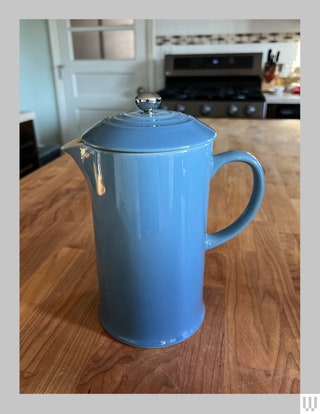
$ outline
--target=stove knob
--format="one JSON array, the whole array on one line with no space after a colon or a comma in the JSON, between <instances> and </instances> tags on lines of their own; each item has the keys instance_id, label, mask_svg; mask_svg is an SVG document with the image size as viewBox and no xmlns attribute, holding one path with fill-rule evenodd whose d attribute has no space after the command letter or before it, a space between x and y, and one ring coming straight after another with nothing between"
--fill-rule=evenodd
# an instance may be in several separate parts
<instances>
[{"instance_id":1,"label":"stove knob","mask_svg":"<svg viewBox=\"0 0 320 414\"><path fill-rule=\"evenodd\" d=\"M256 107L253 105L250 105L246 106L245 110L245 114L248 116L252 116L254 115L256 111Z\"/></svg>"},{"instance_id":2,"label":"stove knob","mask_svg":"<svg viewBox=\"0 0 320 414\"><path fill-rule=\"evenodd\" d=\"M227 111L230 116L233 116L237 114L239 109L237 105L236 104L232 104L228 107Z\"/></svg>"},{"instance_id":3,"label":"stove knob","mask_svg":"<svg viewBox=\"0 0 320 414\"><path fill-rule=\"evenodd\" d=\"M207 115L211 112L212 108L211 105L207 104L204 104L201 109L201 111L203 115Z\"/></svg>"},{"instance_id":4,"label":"stove knob","mask_svg":"<svg viewBox=\"0 0 320 414\"><path fill-rule=\"evenodd\" d=\"M176 107L178 112L185 112L186 108L187 107L183 104L181 103L176 105L178 106Z\"/></svg>"}]
</instances>

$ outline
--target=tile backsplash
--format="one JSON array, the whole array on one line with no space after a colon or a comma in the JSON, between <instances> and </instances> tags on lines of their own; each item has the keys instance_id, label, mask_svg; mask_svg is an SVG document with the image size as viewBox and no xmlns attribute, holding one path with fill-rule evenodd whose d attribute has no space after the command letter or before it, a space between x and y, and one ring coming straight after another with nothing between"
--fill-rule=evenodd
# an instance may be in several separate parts
<instances>
[{"instance_id":1,"label":"tile backsplash","mask_svg":"<svg viewBox=\"0 0 320 414\"><path fill-rule=\"evenodd\" d=\"M161 46L170 44L173 45L204 45L227 44L237 44L268 43L281 43L300 42L300 33L292 32L290 33L241 33L219 34L206 34L184 35L176 35L166 36L162 35L156 36L156 45Z\"/></svg>"}]
</instances>

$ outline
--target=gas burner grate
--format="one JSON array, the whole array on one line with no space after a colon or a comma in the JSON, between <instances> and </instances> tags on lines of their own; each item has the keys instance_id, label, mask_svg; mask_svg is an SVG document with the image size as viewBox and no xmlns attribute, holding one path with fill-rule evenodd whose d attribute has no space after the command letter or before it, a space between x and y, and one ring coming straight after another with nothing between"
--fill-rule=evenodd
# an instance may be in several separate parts
<instances>
[{"instance_id":1,"label":"gas burner grate","mask_svg":"<svg viewBox=\"0 0 320 414\"><path fill-rule=\"evenodd\" d=\"M188 113L195 116L204 116L219 117L223 116L260 118L264 117L266 107L265 98L261 90L262 62L262 53L239 53L238 54L190 55L165 55L165 87L157 92L162 98L162 108Z\"/></svg>"}]
</instances>

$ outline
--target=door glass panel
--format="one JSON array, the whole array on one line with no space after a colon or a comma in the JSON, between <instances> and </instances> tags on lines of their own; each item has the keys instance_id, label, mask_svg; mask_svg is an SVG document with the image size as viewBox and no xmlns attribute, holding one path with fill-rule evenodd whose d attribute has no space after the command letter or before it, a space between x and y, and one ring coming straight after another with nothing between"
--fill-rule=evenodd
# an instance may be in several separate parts
<instances>
[{"instance_id":1,"label":"door glass panel","mask_svg":"<svg viewBox=\"0 0 320 414\"><path fill-rule=\"evenodd\" d=\"M70 30L73 47L73 55L75 60L93 60L108 59L112 60L131 59L135 59L135 35L134 20L130 19L110 19L98 20L90 19L84 20L79 19L75 20L70 20Z\"/></svg>"},{"instance_id":2,"label":"door glass panel","mask_svg":"<svg viewBox=\"0 0 320 414\"><path fill-rule=\"evenodd\" d=\"M108 26L114 26L129 25L133 25L134 21L133 19L96 19L98 20L90 19L73 19L75 20L70 20L70 23L71 27L87 27Z\"/></svg>"},{"instance_id":3,"label":"door glass panel","mask_svg":"<svg viewBox=\"0 0 320 414\"><path fill-rule=\"evenodd\" d=\"M97 31L91 32L76 32L72 33L73 48L74 54L74 59L78 60L89 59L95 59L93 60L101 59L101 33Z\"/></svg>"},{"instance_id":4,"label":"door glass panel","mask_svg":"<svg viewBox=\"0 0 320 414\"><path fill-rule=\"evenodd\" d=\"M111 25L115 26L122 25L133 25L134 22L133 19L103 19L105 20L101 20L102 24L102 25L107 26Z\"/></svg>"},{"instance_id":5,"label":"door glass panel","mask_svg":"<svg viewBox=\"0 0 320 414\"><path fill-rule=\"evenodd\" d=\"M74 59L79 60L115 59L113 60L122 59L134 59L135 55L134 32L133 30L119 30L115 31L97 31L73 32L72 36L74 55Z\"/></svg>"},{"instance_id":6,"label":"door glass panel","mask_svg":"<svg viewBox=\"0 0 320 414\"><path fill-rule=\"evenodd\" d=\"M103 32L103 45L104 59L132 59L135 57L134 32L133 30L113 31Z\"/></svg>"},{"instance_id":7,"label":"door glass panel","mask_svg":"<svg viewBox=\"0 0 320 414\"><path fill-rule=\"evenodd\" d=\"M87 20L81 19L77 19L75 20L70 20L70 23L71 27L95 27L99 26L99 24L100 20L88 19Z\"/></svg>"}]
</instances>

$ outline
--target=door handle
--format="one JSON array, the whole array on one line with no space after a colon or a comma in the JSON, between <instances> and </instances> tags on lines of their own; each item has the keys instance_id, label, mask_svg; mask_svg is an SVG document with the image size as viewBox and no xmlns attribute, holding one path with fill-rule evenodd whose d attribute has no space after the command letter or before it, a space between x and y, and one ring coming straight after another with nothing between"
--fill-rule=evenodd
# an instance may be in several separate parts
<instances>
[{"instance_id":1,"label":"door handle","mask_svg":"<svg viewBox=\"0 0 320 414\"><path fill-rule=\"evenodd\" d=\"M63 70L65 66L63 65L57 65L57 68L56 66L58 73L58 78L61 79L62 79L62 70Z\"/></svg>"}]
</instances>

